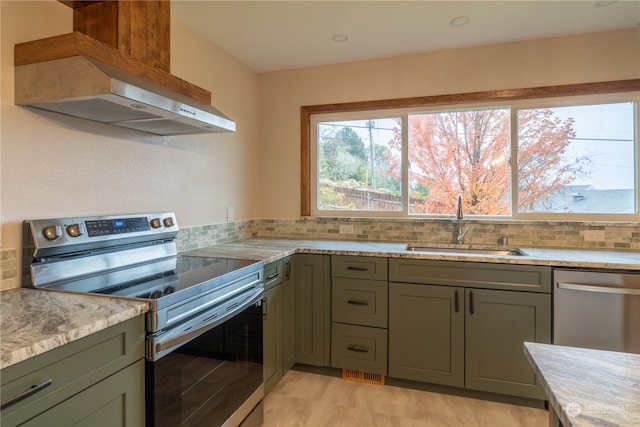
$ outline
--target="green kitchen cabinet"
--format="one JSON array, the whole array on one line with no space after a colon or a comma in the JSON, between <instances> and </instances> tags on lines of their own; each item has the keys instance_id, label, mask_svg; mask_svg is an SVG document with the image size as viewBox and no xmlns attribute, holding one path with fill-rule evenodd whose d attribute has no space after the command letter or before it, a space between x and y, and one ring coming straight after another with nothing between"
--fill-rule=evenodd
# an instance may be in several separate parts
<instances>
[{"instance_id":1,"label":"green kitchen cabinet","mask_svg":"<svg viewBox=\"0 0 640 427\"><path fill-rule=\"evenodd\" d=\"M144 397L144 361L140 360L134 364L113 375L24 423L17 424L22 427L65 426L117 427L135 427L144 425L144 400L140 401L140 396Z\"/></svg>"},{"instance_id":2,"label":"green kitchen cabinet","mask_svg":"<svg viewBox=\"0 0 640 427\"><path fill-rule=\"evenodd\" d=\"M269 264L265 266L265 314L263 326L263 375L265 386L265 395L269 393L278 383L284 375L295 363L294 336L295 319L294 314L294 284L292 279L291 258L289 257Z\"/></svg>"},{"instance_id":3,"label":"green kitchen cabinet","mask_svg":"<svg viewBox=\"0 0 640 427\"><path fill-rule=\"evenodd\" d=\"M476 390L545 400L544 390L537 383L532 369L524 357L523 346L524 341L547 343L551 342L551 297L550 290L551 272L548 267L402 259L390 259L390 266L389 305L389 376L393 377L466 388Z\"/></svg>"},{"instance_id":4,"label":"green kitchen cabinet","mask_svg":"<svg viewBox=\"0 0 640 427\"><path fill-rule=\"evenodd\" d=\"M265 395L267 395L283 377L282 326L283 321L282 312L283 295L282 290L282 286L278 285L266 291L264 297L266 306L263 327L263 375L265 390Z\"/></svg>"},{"instance_id":5,"label":"green kitchen cabinet","mask_svg":"<svg viewBox=\"0 0 640 427\"><path fill-rule=\"evenodd\" d=\"M295 315L295 282L292 265L292 258L288 257L283 260L283 269L282 298L283 321L282 328L282 356L283 376L295 363L295 326L296 322Z\"/></svg>"},{"instance_id":6,"label":"green kitchen cabinet","mask_svg":"<svg viewBox=\"0 0 640 427\"><path fill-rule=\"evenodd\" d=\"M295 361L299 363L317 366L330 366L330 333L331 329L330 294L330 259L329 255L305 254L296 254L293 261L293 272L295 288Z\"/></svg>"},{"instance_id":7,"label":"green kitchen cabinet","mask_svg":"<svg viewBox=\"0 0 640 427\"><path fill-rule=\"evenodd\" d=\"M388 262L388 258L333 255L331 260L331 367L387 376L388 354Z\"/></svg>"},{"instance_id":8,"label":"green kitchen cabinet","mask_svg":"<svg viewBox=\"0 0 640 427\"><path fill-rule=\"evenodd\" d=\"M464 288L401 283L391 283L389 287L389 376L393 377L460 387L464 387Z\"/></svg>"},{"instance_id":9,"label":"green kitchen cabinet","mask_svg":"<svg viewBox=\"0 0 640 427\"><path fill-rule=\"evenodd\" d=\"M265 292L264 297L265 303L263 325L263 377L265 389L265 395L268 394L283 377L283 365L282 361L283 355L283 337L282 333L283 323L283 303L282 284L284 275L283 272L283 264L282 259L268 264L264 268L264 280Z\"/></svg>"},{"instance_id":10,"label":"green kitchen cabinet","mask_svg":"<svg viewBox=\"0 0 640 427\"><path fill-rule=\"evenodd\" d=\"M0 373L1 381L0 391L2 403L30 389L35 385L50 384L37 392L0 412L0 423L3 427L18 426L68 425L89 426L119 426L138 427L145 423L144 404L144 315L131 319L3 369Z\"/></svg>"},{"instance_id":11,"label":"green kitchen cabinet","mask_svg":"<svg viewBox=\"0 0 640 427\"><path fill-rule=\"evenodd\" d=\"M545 393L537 382L534 372L524 355L523 346L524 341L546 343L551 343L551 299L549 294L479 289L466 289L465 300L466 305L465 342L466 353L465 364L466 375L465 382L467 388L504 394L540 399L545 400Z\"/></svg>"}]
</instances>

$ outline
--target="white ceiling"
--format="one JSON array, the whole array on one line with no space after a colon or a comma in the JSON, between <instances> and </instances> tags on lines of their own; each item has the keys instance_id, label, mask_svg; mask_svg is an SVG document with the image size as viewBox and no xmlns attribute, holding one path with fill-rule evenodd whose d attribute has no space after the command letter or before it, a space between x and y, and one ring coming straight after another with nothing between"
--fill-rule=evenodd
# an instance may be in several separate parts
<instances>
[{"instance_id":1,"label":"white ceiling","mask_svg":"<svg viewBox=\"0 0 640 427\"><path fill-rule=\"evenodd\" d=\"M621 0L613 2L604 0L534 1L515 0L511 1L433 1L429 0L407 1L390 0L384 1L309 1L256 1L172 0L172 15L225 50L243 63L257 72L264 72L384 57L445 49L633 27L640 25L640 0ZM450 25L450 21L457 16L467 16L471 19L468 24L457 28ZM339 44L331 39L336 34L345 34L349 39Z\"/></svg>"}]
</instances>

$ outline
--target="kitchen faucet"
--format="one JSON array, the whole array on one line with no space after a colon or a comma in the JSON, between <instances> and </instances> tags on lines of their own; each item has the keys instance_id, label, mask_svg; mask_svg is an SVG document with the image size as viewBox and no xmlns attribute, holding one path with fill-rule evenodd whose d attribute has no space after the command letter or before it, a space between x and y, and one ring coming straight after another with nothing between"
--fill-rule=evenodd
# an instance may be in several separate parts
<instances>
[{"instance_id":1,"label":"kitchen faucet","mask_svg":"<svg viewBox=\"0 0 640 427\"><path fill-rule=\"evenodd\" d=\"M468 233L469 229L463 229L463 225L462 222L463 218L462 199L462 195L458 195L458 199L457 214L456 213L457 221L457 230L456 243L460 245L464 243L464 236Z\"/></svg>"}]
</instances>

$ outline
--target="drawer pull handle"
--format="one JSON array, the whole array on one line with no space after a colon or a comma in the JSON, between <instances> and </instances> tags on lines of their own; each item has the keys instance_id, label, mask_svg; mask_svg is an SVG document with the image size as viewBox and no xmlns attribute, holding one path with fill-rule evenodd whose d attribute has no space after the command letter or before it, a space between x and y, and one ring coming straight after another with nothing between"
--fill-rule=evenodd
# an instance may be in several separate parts
<instances>
[{"instance_id":1,"label":"drawer pull handle","mask_svg":"<svg viewBox=\"0 0 640 427\"><path fill-rule=\"evenodd\" d=\"M29 389L5 401L0 404L0 410L3 410L37 393L52 384L52 379L49 379L39 385L34 385Z\"/></svg>"},{"instance_id":2,"label":"drawer pull handle","mask_svg":"<svg viewBox=\"0 0 640 427\"><path fill-rule=\"evenodd\" d=\"M356 305L365 306L369 305L369 302L365 300L348 300L347 303L349 304Z\"/></svg>"},{"instance_id":3,"label":"drawer pull handle","mask_svg":"<svg viewBox=\"0 0 640 427\"><path fill-rule=\"evenodd\" d=\"M271 280L277 278L279 275L279 273L275 273L273 274L268 276L267 279L267 280Z\"/></svg>"},{"instance_id":4,"label":"drawer pull handle","mask_svg":"<svg viewBox=\"0 0 640 427\"><path fill-rule=\"evenodd\" d=\"M347 270L358 271L368 271L369 269L365 267L348 266L347 269Z\"/></svg>"},{"instance_id":5,"label":"drawer pull handle","mask_svg":"<svg viewBox=\"0 0 640 427\"><path fill-rule=\"evenodd\" d=\"M348 350L356 352L364 353L368 353L369 351L370 350L366 347L350 345L347 348Z\"/></svg>"}]
</instances>

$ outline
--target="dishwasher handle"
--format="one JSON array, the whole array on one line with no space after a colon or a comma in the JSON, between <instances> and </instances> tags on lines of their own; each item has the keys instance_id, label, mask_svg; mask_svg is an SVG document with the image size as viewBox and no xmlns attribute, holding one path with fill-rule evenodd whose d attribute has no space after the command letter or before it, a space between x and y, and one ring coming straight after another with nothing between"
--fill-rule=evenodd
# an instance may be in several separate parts
<instances>
[{"instance_id":1,"label":"dishwasher handle","mask_svg":"<svg viewBox=\"0 0 640 427\"><path fill-rule=\"evenodd\" d=\"M633 288L617 287L606 286L585 284L581 284L566 282L557 282L557 288L562 289L603 293L617 294L630 295L640 295L640 289Z\"/></svg>"}]
</instances>

